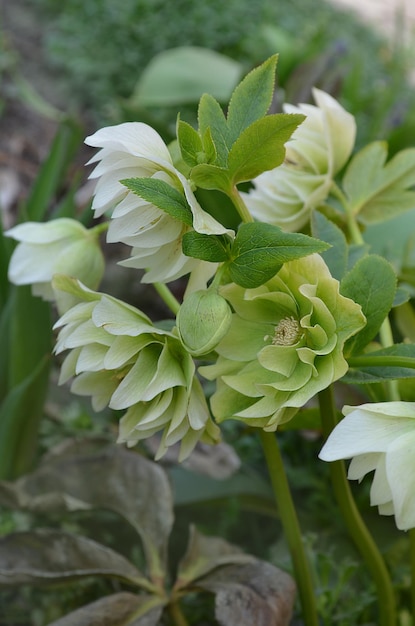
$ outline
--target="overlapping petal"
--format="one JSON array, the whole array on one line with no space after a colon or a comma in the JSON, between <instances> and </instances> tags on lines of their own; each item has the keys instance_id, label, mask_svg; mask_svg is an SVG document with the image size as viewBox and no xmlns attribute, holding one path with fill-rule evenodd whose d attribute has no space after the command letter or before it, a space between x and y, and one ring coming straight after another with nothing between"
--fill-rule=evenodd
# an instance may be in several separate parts
<instances>
[{"instance_id":1,"label":"overlapping petal","mask_svg":"<svg viewBox=\"0 0 415 626\"><path fill-rule=\"evenodd\" d=\"M94 410L101 410L107 406L114 409L127 411L120 421L119 441L132 445L160 431L162 436L157 458L163 455L169 446L180 441L180 459L187 457L199 440L209 443L218 442L219 430L212 420L200 385L195 378L195 367L192 359L183 347L177 335L154 326L146 315L134 307L110 296L92 291L78 282L64 276L55 276L53 284L56 291L67 292L78 299L78 303L61 317L54 327L60 330L54 352L59 353L69 350L63 363L60 380L61 384L72 378L71 390L78 395L90 396Z\"/></svg>"},{"instance_id":2,"label":"overlapping petal","mask_svg":"<svg viewBox=\"0 0 415 626\"><path fill-rule=\"evenodd\" d=\"M226 285L221 292L235 310L229 331L216 348L219 356L215 364L200 368L202 375L217 380L217 389L211 399L212 410L218 421L230 418L239 419L268 430L275 430L279 424L291 418L298 409L317 393L345 374L348 367L343 355L343 347L346 340L364 326L365 319L359 305L340 294L338 281L332 278L326 265L318 254L287 263L271 281L256 289L244 289L234 284Z\"/></svg>"},{"instance_id":3,"label":"overlapping petal","mask_svg":"<svg viewBox=\"0 0 415 626\"><path fill-rule=\"evenodd\" d=\"M348 406L343 407L344 418L335 428L320 452L320 458L325 461L333 461L341 459L352 459L348 472L348 478L361 481L365 475L375 471L370 493L371 504L378 507L379 513L386 515L394 515L398 529L407 530L415 527L415 503L413 495L415 488L415 403L395 401L391 402L365 404L356 407Z\"/></svg>"}]
</instances>

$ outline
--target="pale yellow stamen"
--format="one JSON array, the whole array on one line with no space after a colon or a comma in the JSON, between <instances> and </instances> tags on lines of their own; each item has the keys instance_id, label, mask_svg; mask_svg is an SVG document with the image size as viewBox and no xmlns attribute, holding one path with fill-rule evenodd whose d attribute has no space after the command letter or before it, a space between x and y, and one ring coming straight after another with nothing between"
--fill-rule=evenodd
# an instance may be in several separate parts
<instances>
[{"instance_id":1,"label":"pale yellow stamen","mask_svg":"<svg viewBox=\"0 0 415 626\"><path fill-rule=\"evenodd\" d=\"M298 321L294 317L290 316L281 320L275 328L274 333L272 340L272 345L287 346L291 346L297 343L300 338L302 334L302 330Z\"/></svg>"}]
</instances>

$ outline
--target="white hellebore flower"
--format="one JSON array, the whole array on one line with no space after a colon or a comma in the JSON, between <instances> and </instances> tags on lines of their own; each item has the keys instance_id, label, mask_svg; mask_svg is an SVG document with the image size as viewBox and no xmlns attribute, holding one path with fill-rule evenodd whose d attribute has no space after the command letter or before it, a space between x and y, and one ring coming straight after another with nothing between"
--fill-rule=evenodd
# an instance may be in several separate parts
<instances>
[{"instance_id":1,"label":"white hellebore flower","mask_svg":"<svg viewBox=\"0 0 415 626\"><path fill-rule=\"evenodd\" d=\"M98 130L95 134L86 138L85 143L101 149L88 163L98 163L89 178L98 178L92 206L96 217L100 216L108 210L112 211L112 218L107 237L108 242L121 242L132 247L131 257L120 264L126 266L148 270L142 282L168 282L186 274L205 263L183 255L181 243L182 237L190 228L152 204L145 201L124 186L120 181L124 179L150 177L158 178L169 184L184 195L192 213L193 219L193 227L197 232L205 234L222 234L228 231L223 226L201 208L191 188L189 181L175 167L168 149L161 137L155 130L146 124L138 122L128 122ZM212 276L215 266L209 263Z\"/></svg>"},{"instance_id":2,"label":"white hellebore flower","mask_svg":"<svg viewBox=\"0 0 415 626\"><path fill-rule=\"evenodd\" d=\"M111 296L90 290L77 281L64 276L54 276L53 285L56 291L69 293L79 301L59 319L54 328L60 328L54 353L70 350L63 362L59 381L60 385L72 378L71 391L76 394L91 397L94 410L98 411L108 406L112 409L126 411L120 420L118 441L132 445L159 432L163 434L156 458L160 458L170 446L180 442L179 460L184 460L191 452L198 441L217 443L220 435L219 430L212 420L200 382L195 376L195 366L191 357L183 347L177 335L154 326L149 318L139 310Z\"/></svg>"},{"instance_id":3,"label":"white hellebore flower","mask_svg":"<svg viewBox=\"0 0 415 626\"><path fill-rule=\"evenodd\" d=\"M316 105L302 104L295 106L286 103L283 110L287 113L300 113L307 117L295 131L289 141L285 144L286 154L284 164L261 174L253 181L254 187L248 194L244 194L244 199L251 213L257 220L274 224L287 231L293 232L302 228L309 220L311 210L322 204L327 198L333 179L349 158L355 142L356 128L355 119L330 95L314 87L312 92Z\"/></svg>"},{"instance_id":4,"label":"white hellebore flower","mask_svg":"<svg viewBox=\"0 0 415 626\"><path fill-rule=\"evenodd\" d=\"M52 276L57 273L69 275L79 279L90 288L97 288L102 278L105 267L105 263L98 239L100 228L87 230L79 221L67 218L58 218L45 223L35 222L26 222L18 225L6 231L5 235L20 242L15 249L10 260L8 274L10 282L17 285L24 285L31 284L33 294L41 296L46 300L54 301L55 297L51 284Z\"/></svg>"},{"instance_id":5,"label":"white hellebore flower","mask_svg":"<svg viewBox=\"0 0 415 626\"><path fill-rule=\"evenodd\" d=\"M415 402L407 402L395 401L391 402L365 404L356 407L346 406L342 409L345 417L332 432L319 455L322 460L329 461L352 458L348 472L348 479L361 481L368 472L375 471L370 493L371 505L378 506L379 513L385 515L394 515L398 529L407 530L415 527Z\"/></svg>"}]
</instances>

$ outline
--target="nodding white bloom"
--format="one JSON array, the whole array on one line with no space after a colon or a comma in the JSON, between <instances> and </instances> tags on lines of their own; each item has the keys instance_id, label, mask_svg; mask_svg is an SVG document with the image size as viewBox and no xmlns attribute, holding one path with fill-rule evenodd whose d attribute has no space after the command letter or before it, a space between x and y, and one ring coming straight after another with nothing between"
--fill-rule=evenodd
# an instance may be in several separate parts
<instances>
[{"instance_id":1,"label":"nodding white bloom","mask_svg":"<svg viewBox=\"0 0 415 626\"><path fill-rule=\"evenodd\" d=\"M155 130L146 124L138 122L128 122L98 130L95 134L86 138L85 143L101 149L88 163L98 163L89 178L98 178L92 206L96 217L100 216L108 210L112 210L112 219L107 236L108 242L121 242L132 247L131 258L121 263L125 266L147 269L143 282L169 282L190 272L204 262L185 256L182 251L181 241L183 234L190 229L154 205L145 201L121 184L120 180L131 178L153 177L161 179L183 194L192 212L194 231L205 234L223 234L228 230L201 208L192 190L189 182L174 165L168 149L161 137ZM216 266L210 263L212 275Z\"/></svg>"},{"instance_id":2,"label":"nodding white bloom","mask_svg":"<svg viewBox=\"0 0 415 626\"><path fill-rule=\"evenodd\" d=\"M69 275L79 279L89 287L94 289L98 287L104 273L105 263L98 239L100 228L87 230L79 221L67 218L59 218L45 223L33 222L26 222L18 225L5 232L6 236L11 237L19 242L13 253L10 261L8 273L10 282L17 285L24 285L31 284L33 294L40 296L47 300L53 301L55 297L51 284L52 276L57 273Z\"/></svg>"},{"instance_id":3,"label":"nodding white bloom","mask_svg":"<svg viewBox=\"0 0 415 626\"><path fill-rule=\"evenodd\" d=\"M385 515L394 515L397 527L402 530L415 528L415 402L390 402L366 404L359 406L344 406L343 411L345 417L335 428L320 452L320 458L325 461L332 461L352 458L348 471L348 479L361 481L366 474L375 471L370 492L370 504L378 507L379 513Z\"/></svg>"},{"instance_id":4,"label":"nodding white bloom","mask_svg":"<svg viewBox=\"0 0 415 626\"><path fill-rule=\"evenodd\" d=\"M147 316L136 308L110 296L89 290L79 282L64 276L54 276L53 285L56 290L70 293L78 299L78 303L61 317L54 327L60 329L55 350L56 354L70 349L61 367L60 385L72 378L71 391L77 394L91 397L93 408L98 411L106 407L126 411L120 420L118 441L132 445L159 432L163 432L156 458L160 458L172 444L180 442L180 460L186 459L198 441L217 443L219 439L219 430L212 420L200 383L195 376L195 364L175 334L155 327Z\"/></svg>"},{"instance_id":5,"label":"nodding white bloom","mask_svg":"<svg viewBox=\"0 0 415 626\"><path fill-rule=\"evenodd\" d=\"M312 209L322 204L328 196L333 179L350 157L355 142L356 128L355 119L330 95L316 88L312 92L316 105L302 104L295 106L286 103L283 110L287 113L300 113L307 117L295 131L289 141L285 144L286 154L284 163L278 167L260 174L253 182L254 188L244 195L245 202L253 216L258 220L277 225L287 231L297 231L307 223Z\"/></svg>"}]
</instances>

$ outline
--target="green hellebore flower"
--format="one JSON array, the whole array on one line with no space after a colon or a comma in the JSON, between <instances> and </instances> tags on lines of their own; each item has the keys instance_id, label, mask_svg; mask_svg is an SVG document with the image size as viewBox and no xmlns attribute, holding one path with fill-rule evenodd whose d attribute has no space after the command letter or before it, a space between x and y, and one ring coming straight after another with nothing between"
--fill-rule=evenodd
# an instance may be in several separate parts
<instances>
[{"instance_id":1,"label":"green hellebore flower","mask_svg":"<svg viewBox=\"0 0 415 626\"><path fill-rule=\"evenodd\" d=\"M201 356L214 350L219 341L225 336L231 324L232 314L230 307L226 300L215 291L211 290L199 290L192 293L186 297L180 308L177 318L177 326L179 334L183 344L189 353L195 356Z\"/></svg>"},{"instance_id":2,"label":"green hellebore flower","mask_svg":"<svg viewBox=\"0 0 415 626\"><path fill-rule=\"evenodd\" d=\"M162 431L162 440L155 458L160 458L171 445L181 441L179 460L185 460L199 440L208 443L217 443L219 439L219 429L212 421L206 401L199 382L195 377L195 367L192 359L175 334L156 328L145 314L135 308L113 297L89 290L79 282L64 276L55 276L53 283L55 290L65 292L78 298L78 303L64 314L54 327L60 329L54 353L70 350L62 365L60 380L61 384L74 377L70 390L79 395L91 396L93 408L98 411L106 407L126 411L120 422L118 441L132 445Z\"/></svg>"},{"instance_id":3,"label":"green hellebore flower","mask_svg":"<svg viewBox=\"0 0 415 626\"><path fill-rule=\"evenodd\" d=\"M211 399L212 411L218 422L231 418L272 431L295 415L298 409L317 393L345 374L348 368L342 352L345 341L363 327L366 321L359 305L339 293L339 283L331 275L323 259L317 254L286 263L273 279L256 289L245 289L234 284L226 285L221 292L235 310L229 331L216 348L219 358L215 364L199 368L201 374L211 380L217 379L217 388Z\"/></svg>"},{"instance_id":4,"label":"green hellebore flower","mask_svg":"<svg viewBox=\"0 0 415 626\"><path fill-rule=\"evenodd\" d=\"M100 229L87 229L77 220L66 218L59 218L45 223L27 222L18 225L7 231L5 235L11 237L19 242L12 255L9 266L9 279L13 284L20 285L32 284L32 293L46 300L52 301L56 298L51 285L53 274L67 274L79 279L92 289L97 288L104 273L105 263L98 239ZM67 303L67 298L61 298L58 305L61 312L73 303Z\"/></svg>"}]
</instances>

